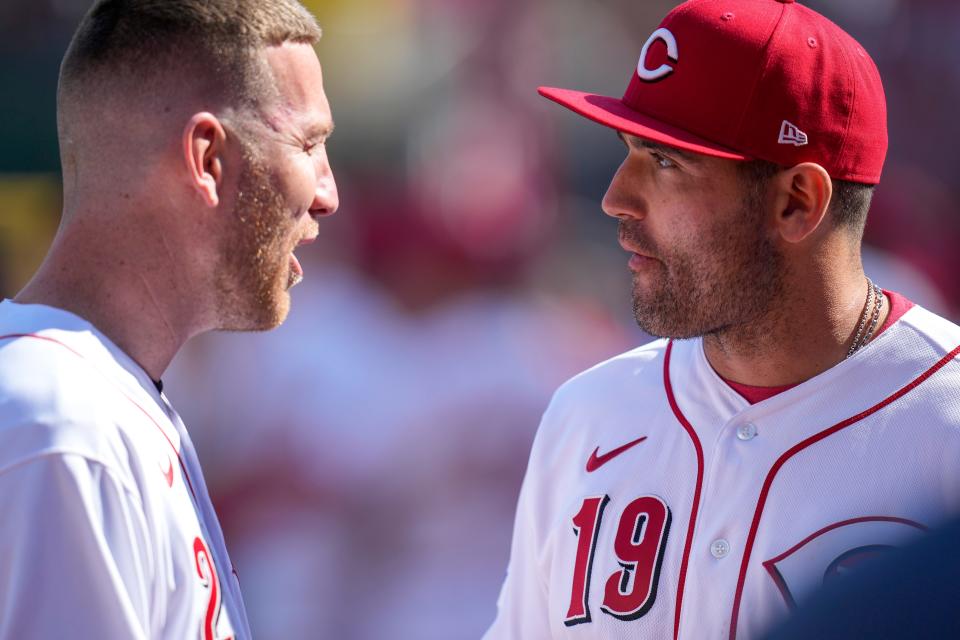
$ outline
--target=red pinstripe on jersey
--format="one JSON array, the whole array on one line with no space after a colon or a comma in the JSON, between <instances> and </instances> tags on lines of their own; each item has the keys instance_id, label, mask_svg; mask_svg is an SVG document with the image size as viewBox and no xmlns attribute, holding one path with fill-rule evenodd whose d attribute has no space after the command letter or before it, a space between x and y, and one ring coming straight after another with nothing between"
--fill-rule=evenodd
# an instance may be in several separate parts
<instances>
[{"instance_id":1,"label":"red pinstripe on jersey","mask_svg":"<svg viewBox=\"0 0 960 640\"><path fill-rule=\"evenodd\" d=\"M118 385L106 376L103 377L107 380L151 422L161 433L173 451L176 456L191 494L196 502L197 498L184 463L178 450L162 428L144 408ZM62 342L50 337L33 334L8 334L0 336L0 341L13 339L24 338L34 339L44 341L61 346L73 354L85 361L89 362L88 358L68 345Z\"/></svg>"},{"instance_id":2,"label":"red pinstripe on jersey","mask_svg":"<svg viewBox=\"0 0 960 640\"><path fill-rule=\"evenodd\" d=\"M697 459L697 477L680 570L675 608L674 633L674 640L678 638L682 602L686 575L693 537L696 519L701 493L704 469L704 460L702 446L694 429L678 407L672 388L669 369L673 345L672 339L667 346L664 358L664 368L663 372L665 389L669 404L675 416L686 431L693 443Z\"/></svg>"},{"instance_id":3,"label":"red pinstripe on jersey","mask_svg":"<svg viewBox=\"0 0 960 640\"><path fill-rule=\"evenodd\" d=\"M781 455L771 468L763 484L747 539L738 579L731 617L729 639L735 640L738 623L738 618L747 569L764 507L772 484L778 472L788 460L799 452L844 429L859 422L889 405L913 390L953 360L960 352L960 345L943 357L929 369L898 391L872 407L830 427L802 441Z\"/></svg>"}]
</instances>

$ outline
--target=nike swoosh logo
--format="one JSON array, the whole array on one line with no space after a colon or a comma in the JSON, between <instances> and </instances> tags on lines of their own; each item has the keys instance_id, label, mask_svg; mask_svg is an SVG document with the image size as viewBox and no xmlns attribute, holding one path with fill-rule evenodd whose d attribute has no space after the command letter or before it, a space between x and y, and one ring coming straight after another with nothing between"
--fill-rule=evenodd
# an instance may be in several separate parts
<instances>
[{"instance_id":1,"label":"nike swoosh logo","mask_svg":"<svg viewBox=\"0 0 960 640\"><path fill-rule=\"evenodd\" d=\"M169 487L172 487L174 479L174 473L172 461L168 457L168 467L165 471L162 466L160 467Z\"/></svg>"},{"instance_id":2,"label":"nike swoosh logo","mask_svg":"<svg viewBox=\"0 0 960 640\"><path fill-rule=\"evenodd\" d=\"M598 455L599 451L599 447L597 447L588 459L586 465L586 472L590 473L595 471L614 458L647 439L647 437L643 436L602 455Z\"/></svg>"}]
</instances>

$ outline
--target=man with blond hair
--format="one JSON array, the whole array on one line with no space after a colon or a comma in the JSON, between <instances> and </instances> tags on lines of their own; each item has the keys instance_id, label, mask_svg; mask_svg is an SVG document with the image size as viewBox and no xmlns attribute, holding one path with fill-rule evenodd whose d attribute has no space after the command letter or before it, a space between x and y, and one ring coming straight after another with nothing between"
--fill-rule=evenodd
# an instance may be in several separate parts
<instances>
[{"instance_id":1,"label":"man with blond hair","mask_svg":"<svg viewBox=\"0 0 960 640\"><path fill-rule=\"evenodd\" d=\"M178 349L191 337L210 330L265 330L278 326L288 314L291 287L304 277L293 249L316 238L319 218L337 210L337 192L324 146L333 125L314 45L321 33L315 19L295 0L98 0L82 20L62 64L58 96L58 122L64 181L64 205L60 229L41 268L15 299L0 302L0 592L0 638L248 638L250 634L236 576L187 431L162 392L161 376Z\"/></svg>"}]
</instances>

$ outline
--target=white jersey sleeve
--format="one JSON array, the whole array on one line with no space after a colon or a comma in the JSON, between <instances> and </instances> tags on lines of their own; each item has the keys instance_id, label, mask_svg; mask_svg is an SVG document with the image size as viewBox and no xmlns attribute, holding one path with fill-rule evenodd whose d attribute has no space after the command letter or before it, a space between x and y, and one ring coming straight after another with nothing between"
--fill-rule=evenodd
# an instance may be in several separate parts
<instances>
[{"instance_id":1,"label":"white jersey sleeve","mask_svg":"<svg viewBox=\"0 0 960 640\"><path fill-rule=\"evenodd\" d=\"M106 466L77 455L43 455L0 472L0 541L0 564L5 570L0 582L0 640L23 640L62 637L148 639L149 594L144 591L151 558L143 552L150 548L139 497Z\"/></svg>"},{"instance_id":2,"label":"white jersey sleeve","mask_svg":"<svg viewBox=\"0 0 960 640\"><path fill-rule=\"evenodd\" d=\"M190 438L179 417L142 369L93 327L78 317L53 308L0 302L0 640L65 637L86 639L215 640L248 640L249 632L238 582Z\"/></svg>"}]
</instances>

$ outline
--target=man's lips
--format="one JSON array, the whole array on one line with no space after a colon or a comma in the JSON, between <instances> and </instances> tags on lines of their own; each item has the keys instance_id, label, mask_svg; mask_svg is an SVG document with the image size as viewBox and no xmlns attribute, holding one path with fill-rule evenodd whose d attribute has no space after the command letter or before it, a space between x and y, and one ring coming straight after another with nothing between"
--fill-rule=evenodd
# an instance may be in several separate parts
<instances>
[{"instance_id":1,"label":"man's lips","mask_svg":"<svg viewBox=\"0 0 960 640\"><path fill-rule=\"evenodd\" d=\"M640 257L652 260L656 260L653 256L646 252L630 244L621 238L619 241L620 246L626 251Z\"/></svg>"},{"instance_id":2,"label":"man's lips","mask_svg":"<svg viewBox=\"0 0 960 640\"><path fill-rule=\"evenodd\" d=\"M640 271L659 263L656 259L639 254L633 253L628 262L628 267L633 271Z\"/></svg>"},{"instance_id":3,"label":"man's lips","mask_svg":"<svg viewBox=\"0 0 960 640\"><path fill-rule=\"evenodd\" d=\"M299 283L303 279L304 275L303 269L301 264L293 252L298 247L305 245L312 244L317 238L316 234L315 236L306 237L300 240L294 248L295 249L289 252L291 274L289 286L291 287Z\"/></svg>"},{"instance_id":4,"label":"man's lips","mask_svg":"<svg viewBox=\"0 0 960 640\"><path fill-rule=\"evenodd\" d=\"M620 238L619 243L624 250L632 254L628 262L628 267L633 271L638 271L655 264L658 260Z\"/></svg>"}]
</instances>

